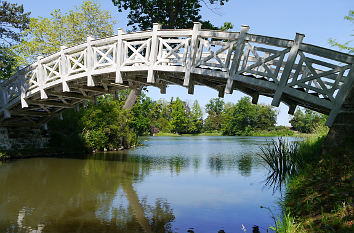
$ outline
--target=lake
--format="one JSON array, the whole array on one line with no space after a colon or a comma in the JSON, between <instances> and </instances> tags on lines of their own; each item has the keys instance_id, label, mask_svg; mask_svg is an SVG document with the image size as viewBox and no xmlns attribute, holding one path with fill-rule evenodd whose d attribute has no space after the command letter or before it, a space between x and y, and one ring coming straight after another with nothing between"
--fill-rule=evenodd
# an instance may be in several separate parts
<instances>
[{"instance_id":1,"label":"lake","mask_svg":"<svg viewBox=\"0 0 354 233\"><path fill-rule=\"evenodd\" d=\"M273 139L264 137L237 137L200 136L196 137L150 137L142 138L143 146L130 150L97 154L69 158L33 158L8 162L0 164L0 232L145 232L227 232L252 232L252 227L258 225L260 232L265 232L269 226L274 224L270 211L259 206L269 207L275 216L280 213L278 204L280 192L264 185L268 172L258 155L260 148Z\"/></svg>"}]
</instances>

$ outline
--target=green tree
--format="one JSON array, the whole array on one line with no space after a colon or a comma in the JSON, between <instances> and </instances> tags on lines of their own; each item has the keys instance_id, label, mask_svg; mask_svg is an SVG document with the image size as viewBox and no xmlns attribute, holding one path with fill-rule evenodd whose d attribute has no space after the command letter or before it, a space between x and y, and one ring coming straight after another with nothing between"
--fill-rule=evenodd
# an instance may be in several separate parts
<instances>
[{"instance_id":1,"label":"green tree","mask_svg":"<svg viewBox=\"0 0 354 233\"><path fill-rule=\"evenodd\" d=\"M333 46L343 50L345 50L349 53L353 54L354 52L353 40L347 41L349 42L342 43L338 42L334 39L330 38L332 39L329 39L329 43ZM352 24L354 24L354 10L350 10L348 15L343 18L346 20L347 20ZM354 34L351 34L352 38L354 35Z\"/></svg>"},{"instance_id":2,"label":"green tree","mask_svg":"<svg viewBox=\"0 0 354 233\"><path fill-rule=\"evenodd\" d=\"M214 98L210 99L208 104L205 107L206 112L208 115L205 121L204 130L207 131L218 131L221 129L222 119L222 111L223 113L225 103L224 103L223 99L219 98Z\"/></svg>"},{"instance_id":3,"label":"green tree","mask_svg":"<svg viewBox=\"0 0 354 233\"><path fill-rule=\"evenodd\" d=\"M208 21L202 21L201 18L200 11L203 2L208 5L218 4L223 5L229 0L205 0L207 1L199 0L143 0L139 1L133 0L112 0L113 4L118 7L118 11L129 10L128 19L129 19L128 26L133 26L134 30L138 29L145 30L151 28L154 22L162 24L163 28L189 28L193 27L193 22L199 21L203 23L204 28L213 28L212 24Z\"/></svg>"},{"instance_id":4,"label":"green tree","mask_svg":"<svg viewBox=\"0 0 354 233\"><path fill-rule=\"evenodd\" d=\"M188 132L188 119L185 106L183 102L177 96L177 99L171 103L171 113L170 117L171 131L176 133L180 134Z\"/></svg>"},{"instance_id":5,"label":"green tree","mask_svg":"<svg viewBox=\"0 0 354 233\"><path fill-rule=\"evenodd\" d=\"M275 126L277 113L271 106L263 105L253 105L251 102L250 97L244 97L239 100L237 104L228 108L227 111L224 111L223 121L222 128L222 133L225 135L251 135L255 129L260 129L262 130L269 129Z\"/></svg>"},{"instance_id":6,"label":"green tree","mask_svg":"<svg viewBox=\"0 0 354 233\"><path fill-rule=\"evenodd\" d=\"M149 135L151 130L152 122L157 118L153 119L153 111L155 103L148 97L143 93L139 96L138 100L135 104L131 109L131 111L133 115L133 119L131 123L131 126L134 131L140 136L145 135Z\"/></svg>"},{"instance_id":7,"label":"green tree","mask_svg":"<svg viewBox=\"0 0 354 233\"><path fill-rule=\"evenodd\" d=\"M98 105L91 105L84 111L81 119L82 129L82 134L86 144L91 149L96 150L102 150L105 148L109 150L116 149L121 147L128 148L136 143L136 134L131 130L130 126L132 123L132 116L129 110L122 110L123 102L114 101L110 95L98 97Z\"/></svg>"},{"instance_id":8,"label":"green tree","mask_svg":"<svg viewBox=\"0 0 354 233\"><path fill-rule=\"evenodd\" d=\"M192 109L190 115L190 119L189 130L188 128L189 133L196 134L200 133L203 127L203 114L200 106L197 100L195 100L192 106Z\"/></svg>"},{"instance_id":9,"label":"green tree","mask_svg":"<svg viewBox=\"0 0 354 233\"><path fill-rule=\"evenodd\" d=\"M15 58L15 55L11 49L10 46L20 41L22 31L28 28L30 12L25 13L24 10L23 5L18 5L14 3L9 3L6 1L1 1L0 4L0 79L7 79L13 75L15 71L18 64Z\"/></svg>"},{"instance_id":10,"label":"green tree","mask_svg":"<svg viewBox=\"0 0 354 233\"><path fill-rule=\"evenodd\" d=\"M23 64L27 64L32 62L40 55L45 56L60 51L60 46L64 45L68 47L82 43L86 41L88 36L91 36L95 38L100 38L114 35L113 27L115 23L110 11L102 10L99 4L90 0L86 0L79 6L75 7L75 9L65 13L62 13L60 9L54 10L49 18L33 18L30 20L29 29L25 30L21 38L21 43L13 48L17 51L19 61Z\"/></svg>"},{"instance_id":11,"label":"green tree","mask_svg":"<svg viewBox=\"0 0 354 233\"><path fill-rule=\"evenodd\" d=\"M306 109L304 113L301 109L298 109L295 113L293 117L290 121L290 123L294 129L300 132L305 133L313 133L320 128L324 128L325 127L325 123L328 117L324 115L308 109Z\"/></svg>"},{"instance_id":12,"label":"green tree","mask_svg":"<svg viewBox=\"0 0 354 233\"><path fill-rule=\"evenodd\" d=\"M14 41L16 42L20 41L21 35L21 31L28 29L30 11L26 13L24 11L23 5L18 5L15 3L9 3L6 1L0 1L0 37L1 43L6 43L10 44Z\"/></svg>"}]
</instances>

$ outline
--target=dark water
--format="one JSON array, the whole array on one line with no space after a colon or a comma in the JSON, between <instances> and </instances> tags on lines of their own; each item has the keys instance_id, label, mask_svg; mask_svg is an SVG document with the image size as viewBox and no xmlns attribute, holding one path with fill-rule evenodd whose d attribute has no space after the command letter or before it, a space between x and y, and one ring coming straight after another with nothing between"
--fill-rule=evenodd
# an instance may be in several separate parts
<instances>
[{"instance_id":1,"label":"dark water","mask_svg":"<svg viewBox=\"0 0 354 233\"><path fill-rule=\"evenodd\" d=\"M144 146L128 151L93 155L86 158L39 158L19 160L0 164L0 232L187 232L190 228L195 232L217 232L221 230L228 232L244 232L243 227L250 233L254 225L258 225L261 232L266 232L267 227L273 224L270 213L259 206L272 207L275 212L280 193L273 193L272 189L264 186L267 171L258 157L259 147L272 139L260 137L152 137L144 139Z\"/></svg>"}]
</instances>

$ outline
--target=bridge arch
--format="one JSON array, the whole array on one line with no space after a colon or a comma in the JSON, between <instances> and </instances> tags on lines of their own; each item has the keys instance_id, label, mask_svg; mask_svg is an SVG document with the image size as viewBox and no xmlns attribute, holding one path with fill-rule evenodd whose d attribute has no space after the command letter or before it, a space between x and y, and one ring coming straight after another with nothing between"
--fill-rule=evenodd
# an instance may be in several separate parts
<instances>
[{"instance_id":1,"label":"bridge arch","mask_svg":"<svg viewBox=\"0 0 354 233\"><path fill-rule=\"evenodd\" d=\"M327 125L332 126L338 114L349 112L353 115L354 103L348 96L352 95L354 79L354 56L325 48L303 43L304 35L297 33L293 40L252 34L248 34L249 26L242 26L240 32L231 32L201 29L201 23L195 23L193 29L178 29L174 30L162 29L159 24L154 24L152 30L126 33L120 28L116 36L100 39L87 38L87 42L70 48L62 46L60 51L45 58L41 57L34 63L19 71L11 79L0 82L0 121L2 126L11 126L46 123L51 117L61 114L64 109L77 107L86 100L93 100L99 95L106 93L114 94L117 90L129 88L134 89L140 86L156 86L165 94L167 85L179 85L187 87L189 95L194 93L194 85L203 85L218 90L220 97L238 90L252 96L252 102L257 103L259 94L273 98L272 105L278 106L281 101L289 106L289 113L292 114L298 105L329 115Z\"/></svg>"}]
</instances>

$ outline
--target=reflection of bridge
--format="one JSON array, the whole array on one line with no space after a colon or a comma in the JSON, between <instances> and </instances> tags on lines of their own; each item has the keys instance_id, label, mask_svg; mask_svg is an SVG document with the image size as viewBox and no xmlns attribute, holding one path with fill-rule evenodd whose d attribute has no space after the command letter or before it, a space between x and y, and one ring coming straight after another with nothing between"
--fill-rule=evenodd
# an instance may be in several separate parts
<instances>
[{"instance_id":1,"label":"reflection of bridge","mask_svg":"<svg viewBox=\"0 0 354 233\"><path fill-rule=\"evenodd\" d=\"M353 114L353 100L346 100L352 91L354 76L354 56L308 44L301 43L305 35L297 34L294 40L282 39L258 35L248 34L249 26L242 26L241 32L233 32L202 30L200 23L195 23L194 29L162 30L158 24L154 24L152 31L128 33L118 29L118 36L96 40L88 38L86 43L69 48L61 47L61 51L45 58L39 57L36 62L15 74L12 78L1 83L0 96L0 117L1 125L9 126L45 124L50 118L61 113L66 108L78 107L82 103L104 93L113 93L117 90L147 85L159 87L164 94L167 85L176 84L188 87L188 93L193 95L194 85L204 85L218 90L221 97L226 93L231 93L235 89L252 96L253 103L257 103L259 94L273 98L272 105L278 106L281 101L289 106L289 113L293 113L297 105L305 107L329 115L327 125L332 126L338 114Z\"/></svg>"}]
</instances>

